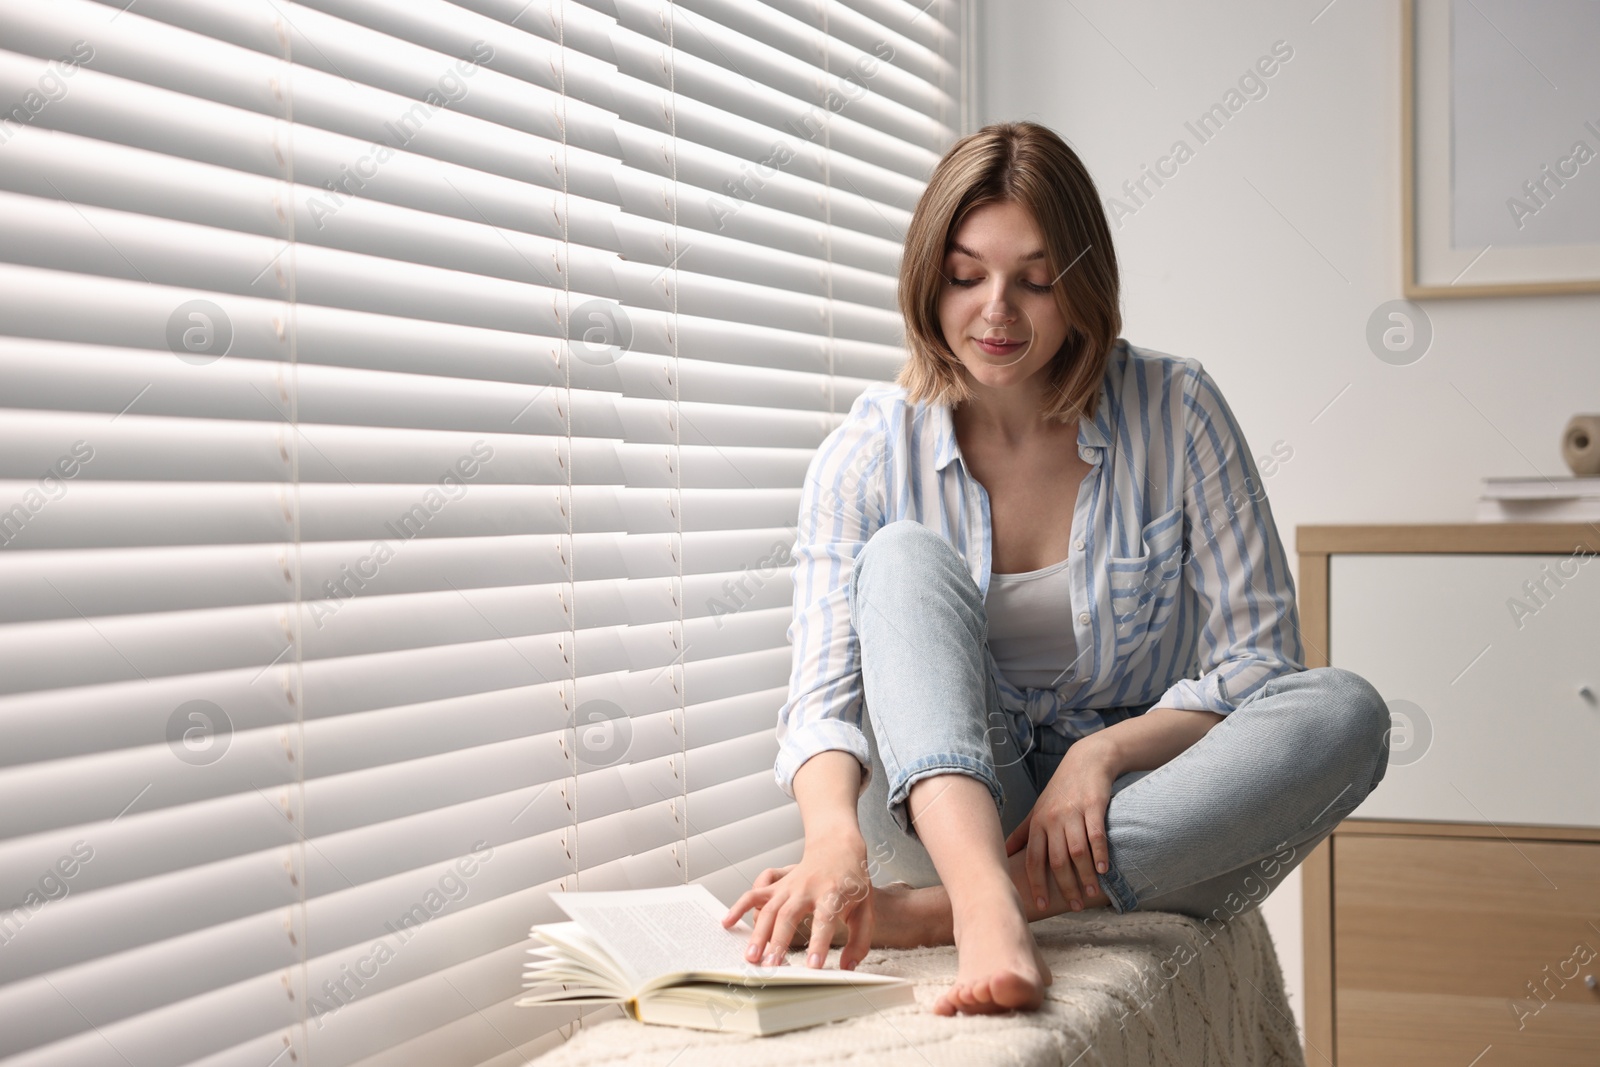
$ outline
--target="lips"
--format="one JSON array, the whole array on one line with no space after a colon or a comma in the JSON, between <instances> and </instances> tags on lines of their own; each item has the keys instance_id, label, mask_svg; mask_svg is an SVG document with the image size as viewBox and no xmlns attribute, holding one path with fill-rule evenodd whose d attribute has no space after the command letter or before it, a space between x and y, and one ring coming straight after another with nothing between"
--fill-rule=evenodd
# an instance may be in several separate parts
<instances>
[{"instance_id":1,"label":"lips","mask_svg":"<svg viewBox=\"0 0 1600 1067\"><path fill-rule=\"evenodd\" d=\"M1027 342L1023 340L1011 340L1000 342L974 338L975 343L988 354L995 355L1001 355L1013 353L1023 347Z\"/></svg>"}]
</instances>

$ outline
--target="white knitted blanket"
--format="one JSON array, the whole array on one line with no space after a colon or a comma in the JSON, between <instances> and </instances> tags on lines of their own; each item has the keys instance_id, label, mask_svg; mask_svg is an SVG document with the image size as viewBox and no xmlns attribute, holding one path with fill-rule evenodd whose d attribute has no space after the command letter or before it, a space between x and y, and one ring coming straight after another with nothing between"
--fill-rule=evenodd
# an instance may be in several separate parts
<instances>
[{"instance_id":1,"label":"white knitted blanket","mask_svg":"<svg viewBox=\"0 0 1600 1067\"><path fill-rule=\"evenodd\" d=\"M917 1004L763 1038L643 1024L623 1017L585 1025L568 1042L533 1061L540 1067L692 1067L758 1067L828 1063L913 1065L917 1067L1124 1067L1306 1067L1271 937L1258 911L1251 910L1223 926L1165 912L1114 913L1100 910L1039 921L1032 926L1054 977L1041 1010L1029 1014L938 1016L931 1011L936 998L953 983L957 961L954 947L872 951L858 969L908 977L916 983Z\"/></svg>"}]
</instances>

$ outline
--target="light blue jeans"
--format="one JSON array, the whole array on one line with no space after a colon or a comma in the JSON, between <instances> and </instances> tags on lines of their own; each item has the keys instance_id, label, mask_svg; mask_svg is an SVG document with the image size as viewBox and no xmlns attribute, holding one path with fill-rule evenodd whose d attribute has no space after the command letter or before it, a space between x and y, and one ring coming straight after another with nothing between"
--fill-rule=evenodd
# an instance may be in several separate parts
<instances>
[{"instance_id":1,"label":"light blue jeans","mask_svg":"<svg viewBox=\"0 0 1600 1067\"><path fill-rule=\"evenodd\" d=\"M1328 666L1273 679L1246 698L1190 748L1157 770L1127 772L1114 780L1106 821L1110 870L1097 878L1116 911L1157 910L1223 920L1253 908L1378 785L1387 767L1390 714L1374 686L1348 670ZM857 805L873 883L906 882L918 888L939 883L939 877L908 819L906 801L913 782L934 775L962 772L985 783L995 801L1006 835L1022 822L1061 762L1072 740L1047 727L1035 728L1035 751L1019 754L995 687L984 604L964 561L942 535L912 520L899 520L879 528L854 562L847 599L860 643L866 712L863 717L872 759L871 782ZM1142 713L1153 704L1103 710L1109 725Z\"/></svg>"}]
</instances>

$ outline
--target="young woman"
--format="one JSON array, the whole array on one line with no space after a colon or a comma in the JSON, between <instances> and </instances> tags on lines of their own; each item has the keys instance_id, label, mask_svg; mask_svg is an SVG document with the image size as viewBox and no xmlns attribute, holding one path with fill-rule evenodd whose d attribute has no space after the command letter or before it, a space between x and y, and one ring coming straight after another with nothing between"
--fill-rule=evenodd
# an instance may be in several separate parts
<instances>
[{"instance_id":1,"label":"young woman","mask_svg":"<svg viewBox=\"0 0 1600 1067\"><path fill-rule=\"evenodd\" d=\"M1388 708L1369 682L1342 668L1305 669L1292 577L1250 450L1216 384L1199 362L1136 348L1121 339L1117 261L1096 188L1076 154L1048 128L1026 122L991 125L956 143L937 167L906 232L899 294L909 358L896 383L868 387L817 450L804 484L796 543L792 685L779 719L776 781L800 806L806 839L800 863L764 872L726 915L727 926L758 908L748 958L778 964L797 936L809 942L808 965L821 966L838 934L842 967L855 967L871 947L956 943L959 975L934 1008L942 1014L1038 1008L1050 979L1027 923L1071 909L1170 910L1221 923L1254 906L1381 781L1387 764Z\"/></svg>"}]
</instances>

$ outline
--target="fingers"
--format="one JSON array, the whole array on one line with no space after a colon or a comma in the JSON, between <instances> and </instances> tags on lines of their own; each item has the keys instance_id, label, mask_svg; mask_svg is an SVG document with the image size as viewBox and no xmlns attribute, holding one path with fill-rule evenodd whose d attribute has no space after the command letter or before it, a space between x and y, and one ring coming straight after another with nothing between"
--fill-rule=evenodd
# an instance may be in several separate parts
<instances>
[{"instance_id":1,"label":"fingers","mask_svg":"<svg viewBox=\"0 0 1600 1067\"><path fill-rule=\"evenodd\" d=\"M797 927L805 910L794 898L790 898L777 912L762 961L764 966L776 966L784 964Z\"/></svg>"},{"instance_id":2,"label":"fingers","mask_svg":"<svg viewBox=\"0 0 1600 1067\"><path fill-rule=\"evenodd\" d=\"M812 968L821 968L825 962L831 947L832 934L838 921L838 915L820 903L813 914L810 939L807 952L806 965Z\"/></svg>"},{"instance_id":3,"label":"fingers","mask_svg":"<svg viewBox=\"0 0 1600 1067\"><path fill-rule=\"evenodd\" d=\"M753 890L768 889L786 877L798 864L791 864L781 868L767 868L757 876L753 884ZM765 903L759 902L755 905L756 913L752 920L752 924L759 919L760 912Z\"/></svg>"},{"instance_id":4,"label":"fingers","mask_svg":"<svg viewBox=\"0 0 1600 1067\"><path fill-rule=\"evenodd\" d=\"M1033 827L1028 840L1026 869L1029 886L1037 908L1042 911L1048 904L1048 894L1045 879L1045 868L1047 860L1047 834L1043 826Z\"/></svg>"},{"instance_id":5,"label":"fingers","mask_svg":"<svg viewBox=\"0 0 1600 1067\"><path fill-rule=\"evenodd\" d=\"M813 928L812 916L803 915L795 928L795 933L788 948L798 950L809 942Z\"/></svg>"},{"instance_id":6,"label":"fingers","mask_svg":"<svg viewBox=\"0 0 1600 1067\"><path fill-rule=\"evenodd\" d=\"M1079 813L1073 812L1068 819L1065 829L1065 843L1076 878L1086 896L1093 897L1098 894L1098 881L1093 868L1093 859L1089 845L1084 819Z\"/></svg>"},{"instance_id":7,"label":"fingers","mask_svg":"<svg viewBox=\"0 0 1600 1067\"><path fill-rule=\"evenodd\" d=\"M745 958L751 962L760 962L767 949L780 908L777 900L769 898L763 905L755 918L753 931L745 952Z\"/></svg>"},{"instance_id":8,"label":"fingers","mask_svg":"<svg viewBox=\"0 0 1600 1067\"><path fill-rule=\"evenodd\" d=\"M753 888L760 889L770 885L784 877L799 864L791 864L781 868L768 868L759 874L753 884Z\"/></svg>"},{"instance_id":9,"label":"fingers","mask_svg":"<svg viewBox=\"0 0 1600 1067\"><path fill-rule=\"evenodd\" d=\"M848 902L858 899L857 894L845 895L836 889L813 901L810 893L777 885L792 868L765 871L757 880L762 881L773 875L772 884L746 891L723 918L723 926L729 927L753 907L752 932L744 952L747 961L765 966L782 965L796 941L807 945L808 956L817 955L821 960L811 966L821 966L825 961L835 933L842 927L853 933L860 924L850 925L850 912L858 914L870 899L870 891L854 909ZM861 941L855 961L865 956L869 942ZM866 933L861 937L870 937L870 912L864 917Z\"/></svg>"},{"instance_id":10,"label":"fingers","mask_svg":"<svg viewBox=\"0 0 1600 1067\"><path fill-rule=\"evenodd\" d=\"M764 904L768 894L762 892L781 880L796 868L799 864L790 864L781 868L768 868L762 871L753 882L751 890L745 892L730 909L722 921L725 927L732 926L751 908L760 909Z\"/></svg>"},{"instance_id":11,"label":"fingers","mask_svg":"<svg viewBox=\"0 0 1600 1067\"><path fill-rule=\"evenodd\" d=\"M722 919L722 925L726 928L734 926L751 908L757 909L759 919L759 911L764 905L771 892L765 887L758 887L747 891L738 898Z\"/></svg>"},{"instance_id":12,"label":"fingers","mask_svg":"<svg viewBox=\"0 0 1600 1067\"><path fill-rule=\"evenodd\" d=\"M1096 872L1103 874L1109 872L1109 850L1105 817L1109 799L1105 805L1086 813L1086 823L1090 848Z\"/></svg>"},{"instance_id":13,"label":"fingers","mask_svg":"<svg viewBox=\"0 0 1600 1067\"><path fill-rule=\"evenodd\" d=\"M839 967L845 970L853 970L868 954L875 915L874 906L874 899L870 893L847 919L848 939L841 950Z\"/></svg>"},{"instance_id":14,"label":"fingers","mask_svg":"<svg viewBox=\"0 0 1600 1067\"><path fill-rule=\"evenodd\" d=\"M1066 830L1060 827L1052 827L1048 835L1051 870L1060 888L1063 897L1074 911L1083 909L1077 877L1071 861Z\"/></svg>"}]
</instances>

